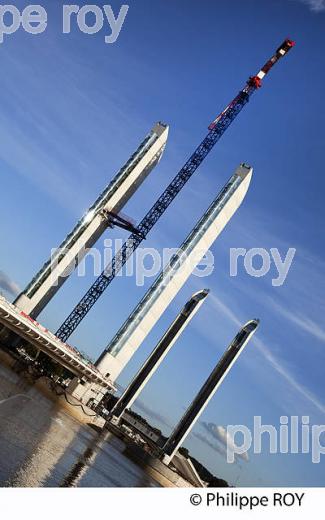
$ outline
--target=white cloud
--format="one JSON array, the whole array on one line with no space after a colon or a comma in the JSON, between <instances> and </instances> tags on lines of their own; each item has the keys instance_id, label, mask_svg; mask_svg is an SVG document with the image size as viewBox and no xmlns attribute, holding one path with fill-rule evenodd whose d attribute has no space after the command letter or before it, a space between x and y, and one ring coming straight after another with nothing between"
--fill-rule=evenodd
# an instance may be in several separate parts
<instances>
[{"instance_id":1,"label":"white cloud","mask_svg":"<svg viewBox=\"0 0 325 520\"><path fill-rule=\"evenodd\" d=\"M152 420L156 421L151 425L156 427L156 423L158 420L158 423L167 426L170 430L171 428L172 430L173 426L167 417L154 410L139 399L138 398L135 404L134 403L134 408L137 409L140 414L143 413L150 419L148 420Z\"/></svg>"},{"instance_id":2,"label":"white cloud","mask_svg":"<svg viewBox=\"0 0 325 520\"><path fill-rule=\"evenodd\" d=\"M313 320L302 314L298 312L293 312L289 310L283 306L273 300L270 300L273 308L284 318L290 321L299 327L299 328L315 337L317 339L321 341L325 342L325 330Z\"/></svg>"},{"instance_id":3,"label":"white cloud","mask_svg":"<svg viewBox=\"0 0 325 520\"><path fill-rule=\"evenodd\" d=\"M233 311L226 305L216 296L214 294L210 293L209 298L209 302L219 311L220 311L230 319L236 326L241 327L243 324L237 317Z\"/></svg>"},{"instance_id":4,"label":"white cloud","mask_svg":"<svg viewBox=\"0 0 325 520\"><path fill-rule=\"evenodd\" d=\"M168 427L171 431L173 428L173 426L167 417L154 410L146 404L140 399L138 398L134 404L134 408L139 414L143 413L147 416L148 420L152 419L157 422ZM126 388L118 384L116 384L117 389L120 395L122 395ZM154 423L153 426L157 426Z\"/></svg>"},{"instance_id":5,"label":"white cloud","mask_svg":"<svg viewBox=\"0 0 325 520\"><path fill-rule=\"evenodd\" d=\"M256 346L270 364L275 371L282 376L291 387L305 399L315 406L323 415L325 412L325 405L310 391L303 385L296 380L294 376L290 373L288 369L284 368L280 361L273 354L262 340L256 337L252 340Z\"/></svg>"},{"instance_id":6,"label":"white cloud","mask_svg":"<svg viewBox=\"0 0 325 520\"><path fill-rule=\"evenodd\" d=\"M294 376L287 368L283 366L283 362L276 357L263 340L255 336L252 340L260 352L270 365L286 382L292 389L316 408L323 414L325 413L325 405L307 388L296 380ZM233 322L237 326L241 326L241 323L232 311L214 295L210 300L214 306Z\"/></svg>"},{"instance_id":7,"label":"white cloud","mask_svg":"<svg viewBox=\"0 0 325 520\"><path fill-rule=\"evenodd\" d=\"M212 441L211 442L208 438L201 434L196 432L192 432L191 435L216 452L220 455L225 459L227 458L227 453L225 448L224 447L220 447L216 442Z\"/></svg>"},{"instance_id":8,"label":"white cloud","mask_svg":"<svg viewBox=\"0 0 325 520\"><path fill-rule=\"evenodd\" d=\"M17 296L19 294L20 290L19 286L12 280L2 271L0 271L0 289L2 289L8 293L13 296Z\"/></svg>"},{"instance_id":9,"label":"white cloud","mask_svg":"<svg viewBox=\"0 0 325 520\"><path fill-rule=\"evenodd\" d=\"M310 10L314 12L320 12L325 11L325 0L301 0L300 1L309 6Z\"/></svg>"},{"instance_id":10,"label":"white cloud","mask_svg":"<svg viewBox=\"0 0 325 520\"><path fill-rule=\"evenodd\" d=\"M228 432L227 429L221 426L211 423L208 424L203 421L201 424L210 435L219 442L222 446L226 448L226 450L234 452L235 456L247 462L249 461L248 453L246 452L239 454L236 452L237 448L234 440Z\"/></svg>"}]
</instances>

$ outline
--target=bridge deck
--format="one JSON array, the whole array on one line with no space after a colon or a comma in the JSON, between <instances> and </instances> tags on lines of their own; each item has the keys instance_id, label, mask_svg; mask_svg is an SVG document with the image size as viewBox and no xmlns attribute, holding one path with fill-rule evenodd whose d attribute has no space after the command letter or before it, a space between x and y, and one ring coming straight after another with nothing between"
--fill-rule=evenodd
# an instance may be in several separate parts
<instances>
[{"instance_id":1,"label":"bridge deck","mask_svg":"<svg viewBox=\"0 0 325 520\"><path fill-rule=\"evenodd\" d=\"M108 389L114 389L113 383L99 372L96 367L86 360L82 356L74 347L64 343L46 328L12 304L7 301L4 297L0 295L0 323L45 353L79 377L83 377L91 382L97 383Z\"/></svg>"}]
</instances>

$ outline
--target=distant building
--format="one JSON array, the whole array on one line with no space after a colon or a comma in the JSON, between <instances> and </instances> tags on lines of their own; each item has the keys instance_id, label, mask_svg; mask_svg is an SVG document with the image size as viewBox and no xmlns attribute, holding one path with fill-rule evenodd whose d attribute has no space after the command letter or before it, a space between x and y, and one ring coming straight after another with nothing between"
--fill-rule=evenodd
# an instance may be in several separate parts
<instances>
[{"instance_id":1,"label":"distant building","mask_svg":"<svg viewBox=\"0 0 325 520\"><path fill-rule=\"evenodd\" d=\"M159 447L162 447L166 441L166 437L162 435L162 432L158 429L152 426L143 418L139 415L131 411L125 411L122 417L120 424L122 428L124 424L125 425L141 435L144 439L150 441L155 444Z\"/></svg>"}]
</instances>

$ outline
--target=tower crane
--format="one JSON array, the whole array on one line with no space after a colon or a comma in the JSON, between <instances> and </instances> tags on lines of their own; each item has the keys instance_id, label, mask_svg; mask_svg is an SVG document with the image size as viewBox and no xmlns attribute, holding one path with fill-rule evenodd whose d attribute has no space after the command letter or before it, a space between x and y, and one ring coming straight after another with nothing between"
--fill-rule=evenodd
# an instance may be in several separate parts
<instances>
[{"instance_id":1,"label":"tower crane","mask_svg":"<svg viewBox=\"0 0 325 520\"><path fill-rule=\"evenodd\" d=\"M296 43L287 38L278 48L275 53L266 63L256 75L249 77L244 87L234 99L217 117L209 126L209 132L201 143L151 208L137 227L124 244L104 270L57 331L56 336L65 342L75 330L133 253L139 246L163 214L209 153L249 100L252 94L261 87L263 78L280 59L286 55Z\"/></svg>"}]
</instances>

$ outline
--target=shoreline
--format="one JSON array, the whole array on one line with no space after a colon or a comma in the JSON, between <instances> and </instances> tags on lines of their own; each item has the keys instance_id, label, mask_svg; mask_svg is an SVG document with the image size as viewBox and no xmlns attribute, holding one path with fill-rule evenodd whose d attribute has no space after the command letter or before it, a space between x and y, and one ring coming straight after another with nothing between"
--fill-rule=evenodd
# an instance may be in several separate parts
<instances>
[{"instance_id":1,"label":"shoreline","mask_svg":"<svg viewBox=\"0 0 325 520\"><path fill-rule=\"evenodd\" d=\"M103 431L106 421L85 405L81 405L78 400L69 395L69 403L64 393L59 396L53 388L54 383L49 379L43 376L35 381L28 378L28 374L21 374L15 370L14 366L17 360L7 352L0 348L0 364L12 372L24 382L27 388L34 388L50 401L58 405L62 411L77 421L79 424L91 427L99 433ZM122 453L133 462L143 469L148 476L152 478L161 486L165 488L190 487L194 487L189 482L166 466L158 459L154 458L133 442L120 430L109 423L106 430L124 442L125 448ZM57 388L63 390L58 384Z\"/></svg>"}]
</instances>

